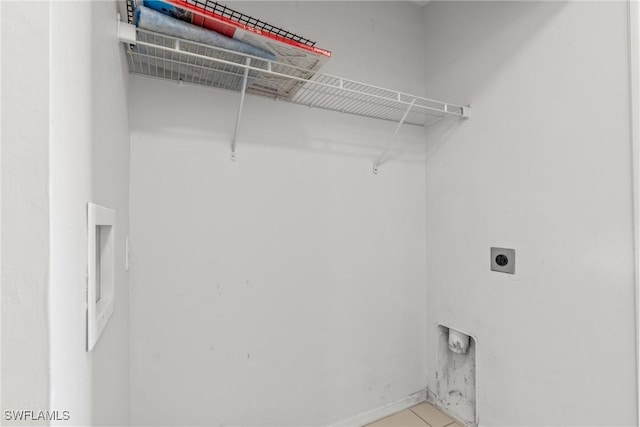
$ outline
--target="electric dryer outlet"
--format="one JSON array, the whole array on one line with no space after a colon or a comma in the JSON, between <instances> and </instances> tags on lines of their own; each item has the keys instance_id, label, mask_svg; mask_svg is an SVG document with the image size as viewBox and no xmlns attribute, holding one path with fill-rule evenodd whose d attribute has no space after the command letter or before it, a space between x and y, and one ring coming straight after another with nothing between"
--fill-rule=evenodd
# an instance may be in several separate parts
<instances>
[{"instance_id":1,"label":"electric dryer outlet","mask_svg":"<svg viewBox=\"0 0 640 427\"><path fill-rule=\"evenodd\" d=\"M491 247L491 270L494 271L512 274L515 274L515 249Z\"/></svg>"}]
</instances>

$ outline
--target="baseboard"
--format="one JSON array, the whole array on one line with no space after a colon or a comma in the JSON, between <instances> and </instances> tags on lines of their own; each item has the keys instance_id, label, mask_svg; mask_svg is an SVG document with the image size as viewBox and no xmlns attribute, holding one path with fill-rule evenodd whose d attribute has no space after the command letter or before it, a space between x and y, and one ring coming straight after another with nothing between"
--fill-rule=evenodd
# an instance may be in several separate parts
<instances>
[{"instance_id":1,"label":"baseboard","mask_svg":"<svg viewBox=\"0 0 640 427\"><path fill-rule=\"evenodd\" d=\"M368 411L347 419L340 421L329 426L330 427L360 427L368 424L421 403L426 401L427 395L426 389L412 394L396 402Z\"/></svg>"}]
</instances>

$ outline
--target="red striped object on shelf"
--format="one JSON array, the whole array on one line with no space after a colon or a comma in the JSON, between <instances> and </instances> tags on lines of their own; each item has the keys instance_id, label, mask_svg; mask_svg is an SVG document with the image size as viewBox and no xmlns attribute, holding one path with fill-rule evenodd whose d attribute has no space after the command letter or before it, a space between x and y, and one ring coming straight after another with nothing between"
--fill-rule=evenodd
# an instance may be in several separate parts
<instances>
[{"instance_id":1,"label":"red striped object on shelf","mask_svg":"<svg viewBox=\"0 0 640 427\"><path fill-rule=\"evenodd\" d=\"M191 19L193 24L206 28L274 53L277 57L276 61L282 62L316 72L331 56L331 52L315 46L315 42L276 27L259 20L243 14L211 0L163 0L176 7L192 13Z\"/></svg>"}]
</instances>

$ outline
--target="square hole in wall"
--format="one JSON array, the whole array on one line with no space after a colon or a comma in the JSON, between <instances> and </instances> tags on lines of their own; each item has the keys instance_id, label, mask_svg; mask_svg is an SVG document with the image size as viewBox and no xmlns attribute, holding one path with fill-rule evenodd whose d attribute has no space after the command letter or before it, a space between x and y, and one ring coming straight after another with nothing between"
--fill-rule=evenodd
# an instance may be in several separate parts
<instances>
[{"instance_id":1,"label":"square hole in wall","mask_svg":"<svg viewBox=\"0 0 640 427\"><path fill-rule=\"evenodd\" d=\"M106 326L113 312L115 276L114 262L115 212L111 209L90 203L88 203L88 255L87 278L87 351L92 350Z\"/></svg>"}]
</instances>

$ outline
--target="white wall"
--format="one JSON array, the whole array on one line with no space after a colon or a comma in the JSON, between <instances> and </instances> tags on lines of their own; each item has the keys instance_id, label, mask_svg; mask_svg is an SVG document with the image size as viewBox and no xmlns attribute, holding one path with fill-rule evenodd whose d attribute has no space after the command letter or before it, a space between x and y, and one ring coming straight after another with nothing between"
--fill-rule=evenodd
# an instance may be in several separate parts
<instances>
[{"instance_id":1,"label":"white wall","mask_svg":"<svg viewBox=\"0 0 640 427\"><path fill-rule=\"evenodd\" d=\"M51 270L50 325L52 340L51 371L52 388L51 407L69 411L72 423L89 425L91 421L91 355L86 352L86 203L91 197L91 61L90 26L91 4L87 2L72 4L63 2L51 4L51 70L50 83L52 111L51 116L51 153L50 170L52 207L51 212ZM79 35L70 38L72 32Z\"/></svg>"},{"instance_id":2,"label":"white wall","mask_svg":"<svg viewBox=\"0 0 640 427\"><path fill-rule=\"evenodd\" d=\"M1 31L2 81L1 151L2 165L2 240L1 244L2 258L2 347L1 385L3 390L1 404L3 424L12 424L5 417L4 411L26 409L49 410L49 334L47 328L48 313L49 247L49 196L48 192L49 106L48 78L49 66L49 46L41 41L47 37L49 29L49 9L47 3L33 2L1 2L2 20ZM33 425L32 420L24 424Z\"/></svg>"},{"instance_id":3,"label":"white wall","mask_svg":"<svg viewBox=\"0 0 640 427\"><path fill-rule=\"evenodd\" d=\"M427 130L427 253L429 354L434 354L437 337L435 323L439 321L477 336L478 408L481 426L545 425L635 425L633 252L628 70L627 2L526 3L432 2L425 9L426 91L429 95L473 104L472 118L462 125ZM489 248L493 246L516 248L516 275L489 272ZM434 360L429 359L429 387L435 391Z\"/></svg>"},{"instance_id":4,"label":"white wall","mask_svg":"<svg viewBox=\"0 0 640 427\"><path fill-rule=\"evenodd\" d=\"M634 223L635 286L635 299L636 309L635 313L636 327L636 393L640 402L640 116L640 5L636 2L630 2L630 20L629 24L631 37L629 45L631 64L630 75L631 111L630 109L631 123L632 151L633 167ZM640 403L639 401L637 409L637 420L640 425Z\"/></svg>"},{"instance_id":5,"label":"white wall","mask_svg":"<svg viewBox=\"0 0 640 427\"><path fill-rule=\"evenodd\" d=\"M130 107L132 131L131 186L132 277L131 302L131 422L135 425L326 425L390 404L424 389L426 381L425 278L425 199L423 130L414 126L403 130L398 142L403 151L395 161L383 165L379 175L372 174L372 163L396 125L247 96L238 145L238 161L229 162L229 147L239 95L135 77L131 81ZM318 44L335 52L326 69L353 78L422 94L422 10L413 4L312 2L242 3L235 7L318 39ZM402 59L407 66L376 60L381 56ZM378 64L378 68L355 67L361 63Z\"/></svg>"},{"instance_id":6,"label":"white wall","mask_svg":"<svg viewBox=\"0 0 640 427\"><path fill-rule=\"evenodd\" d=\"M92 95L93 99L92 118L92 199L94 203L112 208L116 210L115 312L94 351L92 368L93 384L93 423L97 425L129 425L129 275L125 268L125 256L126 238L129 234L129 178L130 140L128 116L128 91L129 75L123 49L116 36L117 19L115 1L100 1L92 3Z\"/></svg>"},{"instance_id":7,"label":"white wall","mask_svg":"<svg viewBox=\"0 0 640 427\"><path fill-rule=\"evenodd\" d=\"M124 268L124 243L128 230L128 191L129 143L126 92L126 75L123 69L121 47L116 38L116 5L110 2L55 2L51 4L51 163L51 292L50 303L52 408L70 411L71 420L63 425L86 425L93 424L128 425L128 276ZM86 310L87 220L86 205L89 201L116 209L116 270L115 311L101 338L91 353L86 353Z\"/></svg>"}]
</instances>

